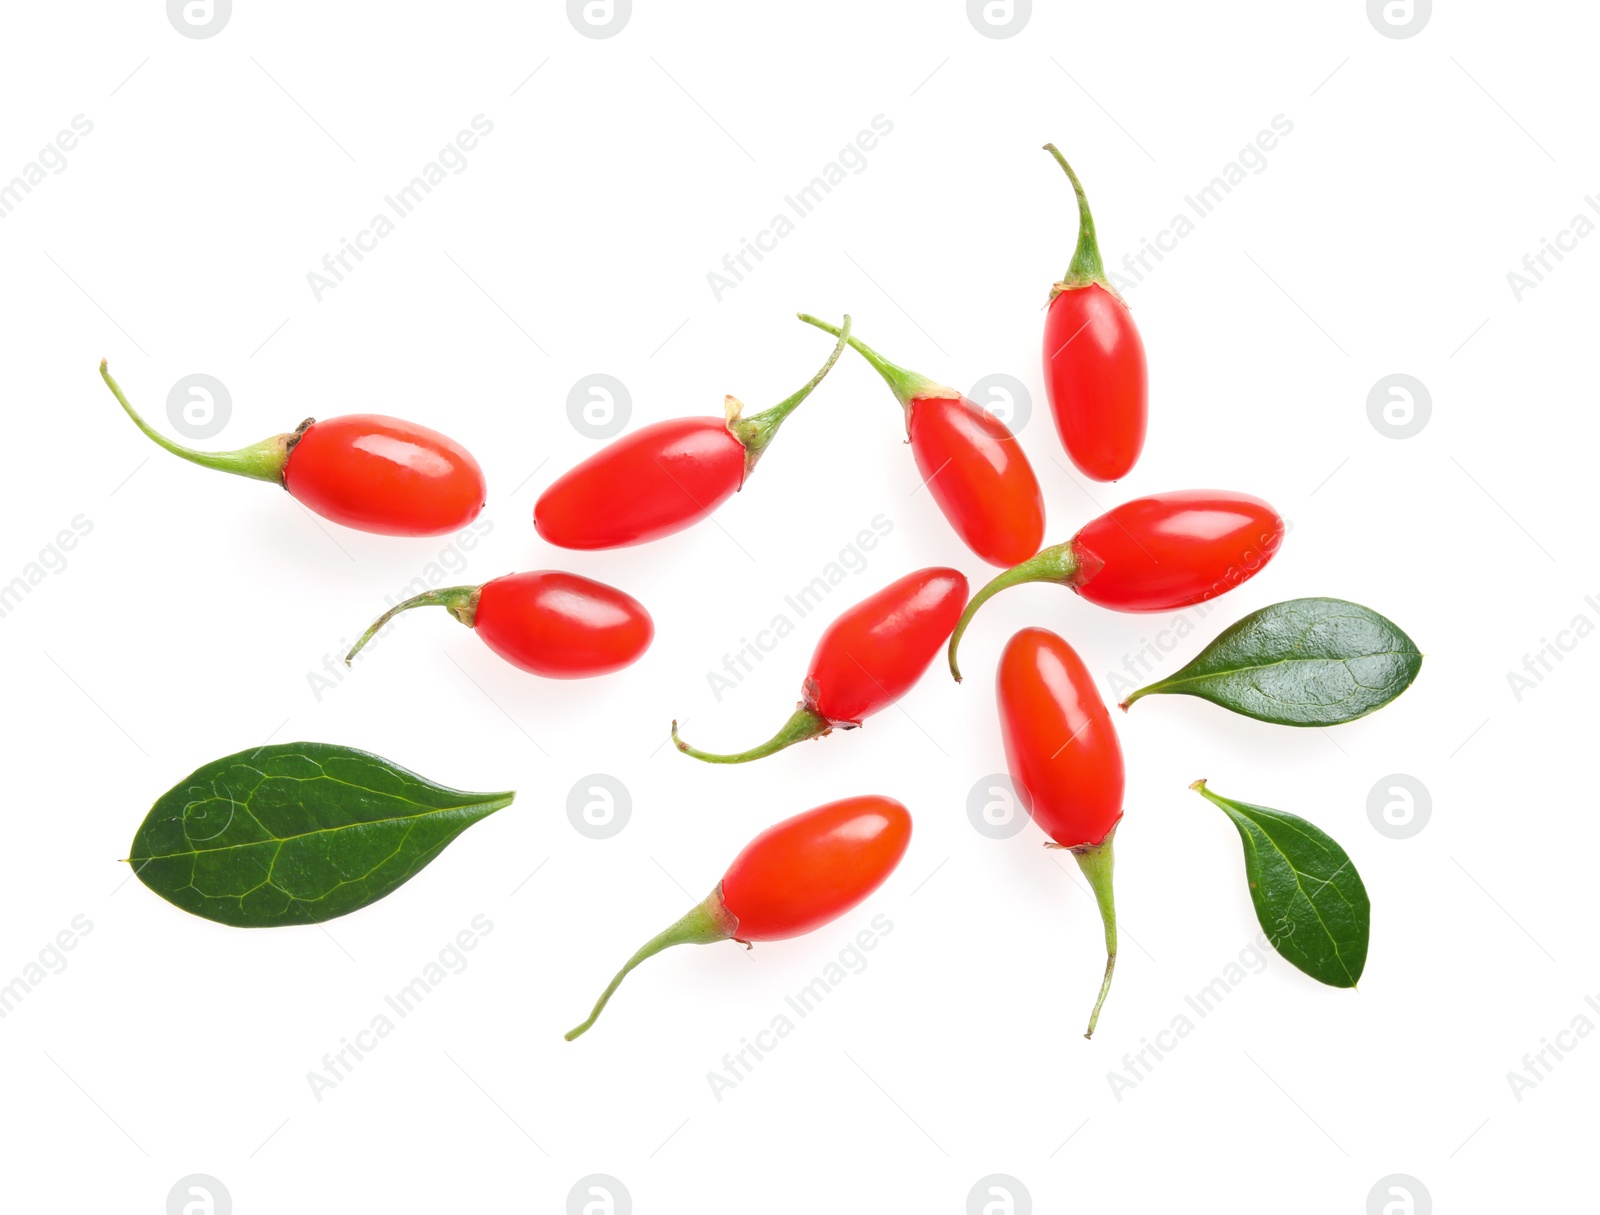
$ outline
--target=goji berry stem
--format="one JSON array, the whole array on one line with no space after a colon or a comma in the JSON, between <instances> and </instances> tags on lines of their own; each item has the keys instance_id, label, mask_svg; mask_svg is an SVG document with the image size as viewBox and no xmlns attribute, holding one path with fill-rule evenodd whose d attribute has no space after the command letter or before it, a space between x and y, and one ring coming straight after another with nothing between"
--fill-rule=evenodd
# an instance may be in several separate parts
<instances>
[{"instance_id":1,"label":"goji berry stem","mask_svg":"<svg viewBox=\"0 0 1600 1215\"><path fill-rule=\"evenodd\" d=\"M645 960L670 947L683 944L705 944L734 938L739 921L725 908L720 883L718 887L703 901L668 928L650 940L629 959L604 990L587 1019L564 1035L565 1041L573 1041L592 1027L626 976Z\"/></svg>"},{"instance_id":2,"label":"goji berry stem","mask_svg":"<svg viewBox=\"0 0 1600 1215\"><path fill-rule=\"evenodd\" d=\"M906 412L908 429L912 401L922 398L960 398L960 393L956 390L889 361L853 336L847 338L852 348L862 355L887 383ZM809 314L797 313L798 319L831 334L841 335L840 329Z\"/></svg>"},{"instance_id":3,"label":"goji berry stem","mask_svg":"<svg viewBox=\"0 0 1600 1215\"><path fill-rule=\"evenodd\" d=\"M843 332L835 331L839 339L828 360L804 386L775 406L747 418L741 418L742 404L730 395L725 402L728 428L746 449L745 477L749 475L787 417L821 382L838 360L849 336L850 317L845 315Z\"/></svg>"},{"instance_id":4,"label":"goji berry stem","mask_svg":"<svg viewBox=\"0 0 1600 1215\"><path fill-rule=\"evenodd\" d=\"M679 739L676 720L672 722L671 738L680 752L704 762L720 764L738 764L766 757L799 742L827 734L833 727L833 723L802 703L774 737L758 746L739 753L721 754L704 752Z\"/></svg>"},{"instance_id":5,"label":"goji berry stem","mask_svg":"<svg viewBox=\"0 0 1600 1215\"><path fill-rule=\"evenodd\" d=\"M346 666L350 666L354 657L389 621L402 612L418 606L443 606L457 619L469 628L474 626L481 586L463 586L427 591L396 604L376 620L357 641L345 657Z\"/></svg>"},{"instance_id":6,"label":"goji berry stem","mask_svg":"<svg viewBox=\"0 0 1600 1215\"><path fill-rule=\"evenodd\" d=\"M1098 283L1115 294L1106 277L1098 244L1095 226L1084 188L1071 166L1053 143L1047 143L1043 149L1050 152L1066 173L1074 189L1079 213L1079 231L1077 245L1071 262L1063 280L1053 285L1051 296L1052 300L1063 291Z\"/></svg>"},{"instance_id":7,"label":"goji berry stem","mask_svg":"<svg viewBox=\"0 0 1600 1215\"><path fill-rule=\"evenodd\" d=\"M1117 953L1117 937L1113 887L1114 854L1112 841L1115 831L1114 827L1099 845L1073 850L1074 858L1093 889L1104 927L1107 961L1102 983L1088 1023L1085 1038L1091 1038L1111 986Z\"/></svg>"},{"instance_id":8,"label":"goji berry stem","mask_svg":"<svg viewBox=\"0 0 1600 1215\"><path fill-rule=\"evenodd\" d=\"M134 410L118 384L109 372L106 359L102 359L100 370L103 379L128 415L145 435L165 450L200 466L251 478L283 484L284 469L292 443L300 432L279 435L233 452L201 452L178 444L156 431ZM302 432L310 423L309 419L301 427Z\"/></svg>"},{"instance_id":9,"label":"goji berry stem","mask_svg":"<svg viewBox=\"0 0 1600 1215\"><path fill-rule=\"evenodd\" d=\"M966 606L951 636L947 650L949 668L954 679L959 683L962 678L957 660L958 648L965 631L979 608L997 593L1011 586L1029 582L1055 582L1071 586L1079 584L1087 575L1075 544L1071 541L1041 550L1033 557L999 574L975 594Z\"/></svg>"}]
</instances>

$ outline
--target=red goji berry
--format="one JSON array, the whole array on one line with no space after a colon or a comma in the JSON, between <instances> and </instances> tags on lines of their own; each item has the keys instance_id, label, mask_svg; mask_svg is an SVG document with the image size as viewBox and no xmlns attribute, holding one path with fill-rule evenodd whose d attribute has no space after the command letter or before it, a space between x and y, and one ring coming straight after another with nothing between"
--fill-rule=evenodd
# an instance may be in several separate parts
<instances>
[{"instance_id":1,"label":"red goji berry","mask_svg":"<svg viewBox=\"0 0 1600 1215\"><path fill-rule=\"evenodd\" d=\"M1034 557L997 576L973 596L953 632L949 646L950 670L960 680L956 649L977 608L999 591L1019 583L1046 581L1068 586L1088 601L1113 610L1129 612L1170 611L1212 599L1248 580L1274 556L1282 542L1286 525L1270 504L1250 495L1214 490L1189 490L1152 495L1126 502L1087 524L1067 543L1045 548Z\"/></svg>"},{"instance_id":2,"label":"red goji berry","mask_svg":"<svg viewBox=\"0 0 1600 1215\"><path fill-rule=\"evenodd\" d=\"M465 526L480 513L486 498L485 478L477 461L461 445L439 433L413 423L377 414L346 415L318 422L308 418L298 429L233 452L202 452L183 447L155 431L134 410L102 360L100 370L104 380L137 427L162 448L200 466L279 484L315 513L347 527L383 535L426 536L449 533Z\"/></svg>"},{"instance_id":3,"label":"red goji berry","mask_svg":"<svg viewBox=\"0 0 1600 1215\"><path fill-rule=\"evenodd\" d=\"M1070 850L1094 890L1105 931L1107 959L1103 982L1084 1037L1091 1037L1111 983L1118 949L1112 884L1114 832L1123 815L1124 765L1120 745L1109 713L1084 662L1062 638L1041 628L1018 631L1005 648L997 673L997 696L1008 768L1019 799L1055 846Z\"/></svg>"},{"instance_id":4,"label":"red goji berry","mask_svg":"<svg viewBox=\"0 0 1600 1215\"><path fill-rule=\"evenodd\" d=\"M587 550L629 546L668 536L705 518L743 485L786 418L826 376L844 348L846 337L841 336L826 364L802 388L771 409L743 418L743 404L731 396L725 397L725 418L683 418L651 424L619 439L567 471L544 491L533 508L536 531L548 542L565 548Z\"/></svg>"},{"instance_id":5,"label":"red goji berry","mask_svg":"<svg viewBox=\"0 0 1600 1215\"><path fill-rule=\"evenodd\" d=\"M671 735L679 751L706 762L732 764L762 758L806 739L859 726L865 718L899 699L921 678L948 637L964 605L969 584L958 570L934 567L906 575L845 612L826 629L815 648L802 690L804 699L774 738L748 751L727 755L702 752L679 739L675 720Z\"/></svg>"},{"instance_id":6,"label":"red goji berry","mask_svg":"<svg viewBox=\"0 0 1600 1215\"><path fill-rule=\"evenodd\" d=\"M627 974L652 955L679 944L703 944L732 939L744 944L785 939L809 932L852 909L874 892L897 867L909 844L912 827L909 812L900 802L881 796L858 796L829 803L781 822L762 832L741 851L711 894L686 915L640 948L614 977L586 1020L564 1036L570 1042L591 1028Z\"/></svg>"},{"instance_id":7,"label":"red goji berry","mask_svg":"<svg viewBox=\"0 0 1600 1215\"><path fill-rule=\"evenodd\" d=\"M955 390L892 363L852 336L848 343L881 374L901 404L913 457L931 496L962 541L983 560L1002 567L1016 564L1037 552L1044 534L1044 502L1036 476L1015 435L1000 418ZM837 336L841 330L803 312L798 319Z\"/></svg>"},{"instance_id":8,"label":"red goji berry","mask_svg":"<svg viewBox=\"0 0 1600 1215\"><path fill-rule=\"evenodd\" d=\"M494 653L522 670L550 678L580 678L606 674L629 666L645 652L654 637L653 620L640 602L620 590L583 576L557 571L535 571L508 575L483 584L426 591L394 606L374 622L345 657L346 665L396 615L415 606L441 606L478 634Z\"/></svg>"},{"instance_id":9,"label":"red goji berry","mask_svg":"<svg viewBox=\"0 0 1600 1215\"><path fill-rule=\"evenodd\" d=\"M1079 238L1066 276L1053 286L1045 327L1043 351L1047 394L1060 438L1069 457L1085 475L1099 481L1116 481L1128 473L1137 461L1145 441L1148 409L1147 367L1143 343L1127 305L1105 275L1086 193L1073 170L1053 144L1046 145L1071 180L1079 209Z\"/></svg>"}]
</instances>

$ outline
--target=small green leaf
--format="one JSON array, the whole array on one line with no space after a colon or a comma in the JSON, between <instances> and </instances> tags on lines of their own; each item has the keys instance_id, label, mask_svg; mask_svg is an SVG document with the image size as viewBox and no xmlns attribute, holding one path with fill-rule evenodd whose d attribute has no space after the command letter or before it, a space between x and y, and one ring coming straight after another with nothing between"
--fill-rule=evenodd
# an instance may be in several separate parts
<instances>
[{"instance_id":1,"label":"small green leaf","mask_svg":"<svg viewBox=\"0 0 1600 1215\"><path fill-rule=\"evenodd\" d=\"M514 793L473 794L440 786L373 754L320 742L263 746L205 764L157 800L137 832L128 858L141 882L177 907L199 916L232 926L257 927L317 923L350 913L391 893L422 869L467 827L512 802Z\"/></svg>"},{"instance_id":2,"label":"small green leaf","mask_svg":"<svg viewBox=\"0 0 1600 1215\"><path fill-rule=\"evenodd\" d=\"M1175 674L1132 693L1120 706L1124 709L1143 696L1160 693L1193 695L1257 720L1293 726L1326 726L1355 720L1391 702L1409 686L1420 670L1422 655L1409 637L1387 618L1363 606L1332 598L1306 598L1277 603L1246 616L1225 630L1192 661Z\"/></svg>"},{"instance_id":3,"label":"small green leaf","mask_svg":"<svg viewBox=\"0 0 1600 1215\"><path fill-rule=\"evenodd\" d=\"M1190 786L1230 816L1243 841L1247 878L1258 921L1277 951L1300 970L1320 982L1337 987L1355 987L1363 971L1369 944L1370 904L1366 889L1346 852L1313 824L1287 813L1217 796L1200 780Z\"/></svg>"}]
</instances>

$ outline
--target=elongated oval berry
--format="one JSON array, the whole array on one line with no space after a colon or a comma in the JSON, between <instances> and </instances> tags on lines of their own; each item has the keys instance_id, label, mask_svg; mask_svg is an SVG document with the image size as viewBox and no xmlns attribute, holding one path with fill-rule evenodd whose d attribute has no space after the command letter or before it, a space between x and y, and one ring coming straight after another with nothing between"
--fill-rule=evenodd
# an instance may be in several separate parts
<instances>
[{"instance_id":1,"label":"elongated oval berry","mask_svg":"<svg viewBox=\"0 0 1600 1215\"><path fill-rule=\"evenodd\" d=\"M539 535L549 543L571 549L604 549L643 543L677 532L706 517L741 487L746 471L747 451L721 418L699 417L661 421L627 434L570 469L544 491L535 505L534 522Z\"/></svg>"},{"instance_id":2,"label":"elongated oval berry","mask_svg":"<svg viewBox=\"0 0 1600 1215\"><path fill-rule=\"evenodd\" d=\"M486 488L482 470L469 452L447 437L423 426L380 415L363 414L338 417L311 424L290 447L283 475L283 486L298 500L323 517L353 528L386 535L421 536L446 534L460 529L477 516L485 502Z\"/></svg>"},{"instance_id":3,"label":"elongated oval berry","mask_svg":"<svg viewBox=\"0 0 1600 1215\"><path fill-rule=\"evenodd\" d=\"M1015 436L1001 419L953 389L892 363L852 336L848 341L881 375L902 405L914 460L931 496L962 541L983 560L1004 568L1036 554L1043 538L1045 518L1043 496L1031 465ZM840 329L802 312L798 319L836 335Z\"/></svg>"},{"instance_id":4,"label":"elongated oval berry","mask_svg":"<svg viewBox=\"0 0 1600 1215\"><path fill-rule=\"evenodd\" d=\"M1238 586L1258 572L1281 547L1285 522L1267 502L1250 495L1214 490L1190 490L1158 494L1126 502L1084 526L1071 543L1082 579L1072 585L1084 599L1114 610L1136 612L1169 611L1206 601Z\"/></svg>"},{"instance_id":5,"label":"elongated oval berry","mask_svg":"<svg viewBox=\"0 0 1600 1215\"><path fill-rule=\"evenodd\" d=\"M459 443L427 427L377 414L348 415L317 422L307 418L298 429L232 452L201 452L181 446L152 429L132 407L102 360L100 371L108 387L140 430L165 450L198 465L255 479L278 483L312 511L341 525L377 534L404 536L442 535L462 528L477 516L486 500L485 478L476 460Z\"/></svg>"},{"instance_id":6,"label":"elongated oval berry","mask_svg":"<svg viewBox=\"0 0 1600 1215\"><path fill-rule=\"evenodd\" d=\"M1046 145L1071 180L1079 210L1079 240L1066 277L1053 286L1044 334L1043 355L1046 390L1058 433L1069 457L1082 473L1098 481L1115 481L1129 473L1137 461L1145 441L1148 410L1147 363L1142 339L1129 309L1105 275L1086 194L1075 173L1054 145Z\"/></svg>"},{"instance_id":7,"label":"elongated oval berry","mask_svg":"<svg viewBox=\"0 0 1600 1215\"><path fill-rule=\"evenodd\" d=\"M1045 521L1042 491L1017 439L1000 419L968 398L914 399L910 415L910 440L917 466L931 495L965 544L982 560L1004 568L1036 554L1043 540Z\"/></svg>"},{"instance_id":8,"label":"elongated oval berry","mask_svg":"<svg viewBox=\"0 0 1600 1215\"><path fill-rule=\"evenodd\" d=\"M1085 1037L1092 1036L1112 981L1118 952L1113 886L1113 836L1122 817L1125 775L1122 752L1110 714L1081 658L1062 638L1044 629L1030 628L1018 632L1005 647L997 674L997 696L1008 768L1019 799L1057 847L1069 849L1094 890L1104 929L1108 963Z\"/></svg>"},{"instance_id":9,"label":"elongated oval berry","mask_svg":"<svg viewBox=\"0 0 1600 1215\"><path fill-rule=\"evenodd\" d=\"M374 622L346 656L346 665L396 615L415 606L443 606L461 622L474 629L490 649L517 668L549 678L585 678L620 670L637 660L649 646L655 633L652 618L640 602L620 590L586 577L558 571L534 571L503 576L482 585L434 589L399 603Z\"/></svg>"},{"instance_id":10,"label":"elongated oval berry","mask_svg":"<svg viewBox=\"0 0 1600 1215\"><path fill-rule=\"evenodd\" d=\"M905 806L891 798L864 795L832 802L767 828L744 848L725 873L721 886L724 905L738 922L738 938L747 941L779 940L807 933L847 912L875 891L897 866L909 845L913 822Z\"/></svg>"},{"instance_id":11,"label":"elongated oval berry","mask_svg":"<svg viewBox=\"0 0 1600 1215\"><path fill-rule=\"evenodd\" d=\"M907 574L845 612L826 629L815 648L802 688L803 700L775 737L750 750L732 754L707 753L679 739L675 720L671 736L680 752L711 763L740 763L768 756L797 742L860 725L865 718L898 700L922 677L954 627L966 600L968 585L964 575L955 569L934 567Z\"/></svg>"},{"instance_id":12,"label":"elongated oval berry","mask_svg":"<svg viewBox=\"0 0 1600 1215\"><path fill-rule=\"evenodd\" d=\"M767 828L742 850L710 895L675 923L642 946L612 979L586 1020L564 1036L570 1042L591 1028L625 977L643 961L667 948L682 944L705 944L732 939L744 944L789 938L813 930L847 912L877 890L898 865L910 843L911 817L903 804L884 796L855 796L823 805Z\"/></svg>"},{"instance_id":13,"label":"elongated oval berry","mask_svg":"<svg viewBox=\"0 0 1600 1215\"><path fill-rule=\"evenodd\" d=\"M1126 502L1087 524L1069 542L1045 548L1034 557L997 576L973 596L951 636L948 655L952 676L961 679L956 653L963 634L981 605L1004 588L1026 582L1054 582L1070 587L1088 601L1110 609L1129 612L1171 611L1212 599L1243 583L1265 566L1280 548L1285 530L1284 521L1268 503L1250 495L1218 490L1187 490L1153 495Z\"/></svg>"},{"instance_id":14,"label":"elongated oval berry","mask_svg":"<svg viewBox=\"0 0 1600 1215\"><path fill-rule=\"evenodd\" d=\"M743 485L785 419L810 394L836 362L848 337L849 317L845 317L845 329L826 364L801 389L772 408L745 419L741 402L729 395L725 400L725 418L699 417L656 422L620 438L564 473L543 492L534 507L535 528L543 539L561 547L583 550L605 549L649 542L682 530L708 516Z\"/></svg>"},{"instance_id":15,"label":"elongated oval berry","mask_svg":"<svg viewBox=\"0 0 1600 1215\"><path fill-rule=\"evenodd\" d=\"M1101 844L1122 818L1125 775L1122 752L1110 714L1080 656L1061 637L1041 628L1020 630L1005 647L996 675L997 696L1009 773L1034 822L1056 843L1067 849Z\"/></svg>"}]
</instances>

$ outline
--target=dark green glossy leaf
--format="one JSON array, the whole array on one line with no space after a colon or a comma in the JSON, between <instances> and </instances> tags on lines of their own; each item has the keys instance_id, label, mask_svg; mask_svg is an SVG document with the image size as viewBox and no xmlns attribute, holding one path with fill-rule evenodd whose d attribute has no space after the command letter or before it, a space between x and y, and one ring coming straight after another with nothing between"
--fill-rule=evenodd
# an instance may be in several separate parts
<instances>
[{"instance_id":1,"label":"dark green glossy leaf","mask_svg":"<svg viewBox=\"0 0 1600 1215\"><path fill-rule=\"evenodd\" d=\"M514 793L469 793L440 786L368 752L322 743L269 745L213 761L196 771L156 801L134 838L129 859L143 884L185 911L232 926L260 927L314 923L345 915L389 894L421 870L467 827L512 802Z\"/></svg>"},{"instance_id":2,"label":"dark green glossy leaf","mask_svg":"<svg viewBox=\"0 0 1600 1215\"><path fill-rule=\"evenodd\" d=\"M1360 605L1332 598L1304 598L1271 605L1244 617L1224 631L1189 664L1173 675L1136 691L1121 704L1124 709L1145 695L1165 693L1197 696L1238 713L1264 721L1293 726L1326 726L1355 720L1391 702L1409 686L1420 670L1423 657L1409 637L1387 618Z\"/></svg>"},{"instance_id":3,"label":"dark green glossy leaf","mask_svg":"<svg viewBox=\"0 0 1600 1215\"><path fill-rule=\"evenodd\" d=\"M1198 780L1192 787L1227 814L1242 837L1250 893L1260 925L1277 951L1300 970L1321 982L1336 987L1355 987L1363 971L1369 944L1370 904L1366 889L1346 852L1332 839L1306 820L1277 810L1220 797Z\"/></svg>"}]
</instances>

